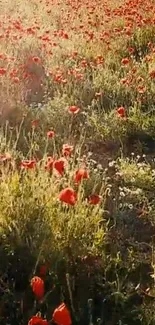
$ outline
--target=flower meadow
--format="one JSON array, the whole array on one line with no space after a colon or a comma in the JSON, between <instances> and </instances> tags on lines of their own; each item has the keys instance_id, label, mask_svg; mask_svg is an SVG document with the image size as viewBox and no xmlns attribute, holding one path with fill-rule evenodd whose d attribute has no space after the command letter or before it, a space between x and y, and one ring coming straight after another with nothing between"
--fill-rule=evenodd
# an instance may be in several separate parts
<instances>
[{"instance_id":1,"label":"flower meadow","mask_svg":"<svg viewBox=\"0 0 155 325\"><path fill-rule=\"evenodd\" d=\"M155 320L155 123L155 0L106 0L18 0L1 0L0 5L0 325L141 325L155 325Z\"/></svg>"}]
</instances>

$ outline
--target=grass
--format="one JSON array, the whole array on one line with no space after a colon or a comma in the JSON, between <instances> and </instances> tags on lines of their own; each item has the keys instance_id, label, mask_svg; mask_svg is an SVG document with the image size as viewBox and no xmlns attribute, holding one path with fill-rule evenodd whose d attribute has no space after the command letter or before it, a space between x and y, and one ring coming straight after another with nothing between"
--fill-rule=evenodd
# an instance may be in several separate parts
<instances>
[{"instance_id":1,"label":"grass","mask_svg":"<svg viewBox=\"0 0 155 325\"><path fill-rule=\"evenodd\" d=\"M0 113L0 261L0 324L34 325L30 320L34 315L38 315L52 323L52 313L63 300L70 310L73 324L134 325L153 325L155 318L154 310L155 298L154 282L155 276L155 204L154 195L155 181L154 138L155 122L154 110L155 104L155 66L154 3L150 0L105 2L99 1L50 1L2 0L0 4L0 96L1 100ZM30 283L33 276L39 276L44 280L45 295L38 301L32 290ZM40 273L43 265L46 270L45 274Z\"/></svg>"}]
</instances>

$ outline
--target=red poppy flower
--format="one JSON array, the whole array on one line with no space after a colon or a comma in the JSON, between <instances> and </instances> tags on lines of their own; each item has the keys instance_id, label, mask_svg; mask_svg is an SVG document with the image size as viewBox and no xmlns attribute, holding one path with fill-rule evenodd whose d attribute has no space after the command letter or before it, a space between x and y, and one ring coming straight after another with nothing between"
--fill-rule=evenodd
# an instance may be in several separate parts
<instances>
[{"instance_id":1,"label":"red poppy flower","mask_svg":"<svg viewBox=\"0 0 155 325\"><path fill-rule=\"evenodd\" d=\"M64 158L60 158L60 159L54 161L53 166L61 176L63 175L65 168L66 160Z\"/></svg>"},{"instance_id":2,"label":"red poppy flower","mask_svg":"<svg viewBox=\"0 0 155 325\"><path fill-rule=\"evenodd\" d=\"M16 76L17 77L13 77L12 79L14 83L18 84L20 81L20 79Z\"/></svg>"},{"instance_id":3,"label":"red poppy flower","mask_svg":"<svg viewBox=\"0 0 155 325\"><path fill-rule=\"evenodd\" d=\"M0 76L2 76L6 74L7 70L4 68L0 68Z\"/></svg>"},{"instance_id":4,"label":"red poppy flower","mask_svg":"<svg viewBox=\"0 0 155 325\"><path fill-rule=\"evenodd\" d=\"M53 169L54 159L53 157L48 157L47 160L45 167L45 168L47 171L51 171Z\"/></svg>"},{"instance_id":5,"label":"red poppy flower","mask_svg":"<svg viewBox=\"0 0 155 325\"><path fill-rule=\"evenodd\" d=\"M149 72L149 74L150 78L155 79L155 70L153 70Z\"/></svg>"},{"instance_id":6,"label":"red poppy flower","mask_svg":"<svg viewBox=\"0 0 155 325\"><path fill-rule=\"evenodd\" d=\"M57 325L71 325L72 323L70 313L68 309L64 303L62 303L59 307L55 309L53 314L52 319Z\"/></svg>"},{"instance_id":7,"label":"red poppy flower","mask_svg":"<svg viewBox=\"0 0 155 325\"><path fill-rule=\"evenodd\" d=\"M80 110L80 108L76 106L70 106L69 108L69 112L75 114L77 114Z\"/></svg>"},{"instance_id":8,"label":"red poppy flower","mask_svg":"<svg viewBox=\"0 0 155 325\"><path fill-rule=\"evenodd\" d=\"M139 94L144 94L146 91L146 87L142 85L138 85L140 86L136 86L138 87L136 88Z\"/></svg>"},{"instance_id":9,"label":"red poppy flower","mask_svg":"<svg viewBox=\"0 0 155 325\"><path fill-rule=\"evenodd\" d=\"M77 200L77 194L73 189L68 187L68 188L63 189L60 193L59 196L59 200L67 204L71 205L75 205Z\"/></svg>"},{"instance_id":10,"label":"red poppy flower","mask_svg":"<svg viewBox=\"0 0 155 325\"><path fill-rule=\"evenodd\" d=\"M48 139L49 138L53 138L55 134L55 132L53 131L48 131L47 134Z\"/></svg>"},{"instance_id":11,"label":"red poppy flower","mask_svg":"<svg viewBox=\"0 0 155 325\"><path fill-rule=\"evenodd\" d=\"M42 320L42 318L38 316L34 316L29 320L28 325L40 325Z\"/></svg>"},{"instance_id":12,"label":"red poppy flower","mask_svg":"<svg viewBox=\"0 0 155 325\"><path fill-rule=\"evenodd\" d=\"M0 59L4 59L5 60L7 58L5 54L1 53L0 54Z\"/></svg>"},{"instance_id":13,"label":"red poppy flower","mask_svg":"<svg viewBox=\"0 0 155 325\"><path fill-rule=\"evenodd\" d=\"M31 281L31 284L34 295L35 293L36 298L40 300L44 295L44 282L40 277L36 276L34 276Z\"/></svg>"},{"instance_id":14,"label":"red poppy flower","mask_svg":"<svg viewBox=\"0 0 155 325\"><path fill-rule=\"evenodd\" d=\"M41 59L38 57L34 56L33 58L32 56L32 61L39 64L40 62L41 64Z\"/></svg>"},{"instance_id":15,"label":"red poppy flower","mask_svg":"<svg viewBox=\"0 0 155 325\"><path fill-rule=\"evenodd\" d=\"M76 171L74 178L74 180L77 184L78 183L83 179L88 179L89 178L89 174L87 170L83 168L80 168L80 169Z\"/></svg>"},{"instance_id":16,"label":"red poppy flower","mask_svg":"<svg viewBox=\"0 0 155 325\"><path fill-rule=\"evenodd\" d=\"M34 316L29 320L28 325L48 325L48 321L47 320L43 320L40 316Z\"/></svg>"},{"instance_id":17,"label":"red poppy flower","mask_svg":"<svg viewBox=\"0 0 155 325\"><path fill-rule=\"evenodd\" d=\"M120 81L121 84L127 84L128 86L129 82L127 78L122 78Z\"/></svg>"},{"instance_id":18,"label":"red poppy flower","mask_svg":"<svg viewBox=\"0 0 155 325\"><path fill-rule=\"evenodd\" d=\"M72 54L73 57L76 57L78 53L77 51L74 51Z\"/></svg>"},{"instance_id":19,"label":"red poppy flower","mask_svg":"<svg viewBox=\"0 0 155 325\"><path fill-rule=\"evenodd\" d=\"M117 114L121 117L123 118L123 116L124 118L126 114L125 109L124 107L121 107L117 108Z\"/></svg>"},{"instance_id":20,"label":"red poppy flower","mask_svg":"<svg viewBox=\"0 0 155 325\"><path fill-rule=\"evenodd\" d=\"M134 49L133 47L129 47L128 50L129 53L132 54L133 54L135 50Z\"/></svg>"},{"instance_id":21,"label":"red poppy flower","mask_svg":"<svg viewBox=\"0 0 155 325\"><path fill-rule=\"evenodd\" d=\"M63 144L62 150L62 154L65 156L70 156L73 150L73 146L72 146L68 144Z\"/></svg>"},{"instance_id":22,"label":"red poppy flower","mask_svg":"<svg viewBox=\"0 0 155 325\"><path fill-rule=\"evenodd\" d=\"M65 31L63 34L63 38L68 39L69 37L67 33Z\"/></svg>"},{"instance_id":23,"label":"red poppy flower","mask_svg":"<svg viewBox=\"0 0 155 325\"><path fill-rule=\"evenodd\" d=\"M88 198L88 202L93 205L96 205L100 203L101 201L101 197L98 195L92 194L94 195L92 195Z\"/></svg>"},{"instance_id":24,"label":"red poppy flower","mask_svg":"<svg viewBox=\"0 0 155 325\"><path fill-rule=\"evenodd\" d=\"M123 58L121 61L122 64L124 65L128 65L129 63L129 59L127 58Z\"/></svg>"},{"instance_id":25,"label":"red poppy flower","mask_svg":"<svg viewBox=\"0 0 155 325\"><path fill-rule=\"evenodd\" d=\"M28 169L32 169L36 167L36 161L34 160L23 160L20 165L22 169L23 168Z\"/></svg>"}]
</instances>

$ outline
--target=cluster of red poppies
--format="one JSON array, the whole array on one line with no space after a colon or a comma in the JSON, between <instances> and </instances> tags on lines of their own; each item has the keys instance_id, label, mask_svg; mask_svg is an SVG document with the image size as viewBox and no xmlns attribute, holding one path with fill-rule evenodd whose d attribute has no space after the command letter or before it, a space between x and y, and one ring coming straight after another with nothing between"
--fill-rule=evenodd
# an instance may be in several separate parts
<instances>
[{"instance_id":1,"label":"cluster of red poppies","mask_svg":"<svg viewBox=\"0 0 155 325\"><path fill-rule=\"evenodd\" d=\"M15 20L11 15L2 15L0 26L0 36L1 42L6 41L14 47L20 48L20 42L33 37L36 41L46 61L53 57L56 49L60 47L63 39L63 49L68 43L68 39L74 41L78 38L84 40L91 46L93 43L106 46L107 51L113 50L112 42L117 38L122 37L130 39L134 33L136 27L141 28L155 25L154 10L154 6L152 0L131 0L123 1L121 5L112 6L110 1L93 0L90 2L86 0L79 0L77 4L76 1L50 1L40 0L39 2L46 18L50 17L53 7L59 12L59 19L54 18L57 21L50 21L49 27L45 28L42 25L37 11L33 13L33 20L28 20L29 24L23 20L20 9ZM75 79L80 81L85 79L84 71L79 68L96 67L102 67L105 60L102 55L102 53L98 53L94 59L92 58L88 64L86 58L79 55L78 51L74 50L70 53L67 45L66 58L77 59L77 64L71 68L67 69L67 75L64 74L65 69L59 66L58 69L52 67L52 72L47 67L47 74L52 77L54 82L64 85L67 83L67 76L72 75ZM13 82L17 84L24 80L33 79L36 75L31 71L27 72L26 64L21 64L16 57L2 52L0 55L0 76L9 76ZM31 55L28 60L37 65L43 65L43 59L36 55ZM133 59L126 57L120 62L124 65L128 65ZM134 52L134 47L130 46L128 51L131 56ZM60 18L62 28L55 29L55 25L59 25ZM122 25L117 23L117 19L122 19ZM110 23L116 21L115 25ZM154 72L151 73L154 79ZM15 63L14 65L10 64Z\"/></svg>"},{"instance_id":2,"label":"cluster of red poppies","mask_svg":"<svg viewBox=\"0 0 155 325\"><path fill-rule=\"evenodd\" d=\"M60 325L71 325L72 322L71 319L70 313L65 303L63 303L55 309L52 316L52 320L55 324ZM44 283L43 279L37 276L34 276L31 281L31 284L32 290L37 300L41 300L43 298L45 289L44 287ZM39 315L35 315L29 320L28 325L47 325L50 323L45 319L44 319ZM41 272L41 273L45 274L46 270L46 265L44 270L43 268Z\"/></svg>"},{"instance_id":3,"label":"cluster of red poppies","mask_svg":"<svg viewBox=\"0 0 155 325\"><path fill-rule=\"evenodd\" d=\"M55 309L52 316L52 320L55 324L60 325L71 325L72 323L70 313L65 303L62 303ZM28 325L47 325L50 323L45 319L44 319L40 316L39 315L35 315L29 320Z\"/></svg>"},{"instance_id":4,"label":"cluster of red poppies","mask_svg":"<svg viewBox=\"0 0 155 325\"><path fill-rule=\"evenodd\" d=\"M53 170L54 168L58 174L58 175L62 176L65 170L65 166L67 165L68 161L63 157L56 160L53 159L53 157L48 157L45 166L45 168L48 172ZM73 188L69 187L67 187L60 192L59 196L59 200L67 204L71 205L75 205L77 201L77 193ZM89 172L86 167L82 167L78 169L75 172L73 179L75 183L75 185L77 185L81 183L81 181L89 179ZM21 167L25 169L32 169L37 166L36 165L36 161L34 160L25 160L21 162ZM101 200L100 196L96 194L89 195L88 202L93 205L99 204ZM71 153L72 149L72 145L71 147L68 145L64 145L63 148L63 153L64 151L67 155Z\"/></svg>"},{"instance_id":5,"label":"cluster of red poppies","mask_svg":"<svg viewBox=\"0 0 155 325\"><path fill-rule=\"evenodd\" d=\"M56 172L58 176L63 176L65 169L68 164L68 162L67 158L69 158L73 152L73 146L68 144L63 144L62 149L62 155L63 156L58 159L53 158L55 157L49 156L47 158L45 164L45 170L48 172ZM77 193L73 188L69 187L67 187L60 192L59 196L59 200L67 204L71 205L75 205L77 201ZM79 185L85 178L85 180L89 179L89 172L86 166L82 166L76 170L73 177L73 182L74 180L75 185ZM22 169L30 170L36 168L37 164L36 160L32 159L30 160L25 160L21 161L20 165ZM93 205L99 204L101 200L100 196L96 194L92 194L88 199L88 202ZM76 114L79 112L80 108L76 106L71 106L70 105L69 110L72 114ZM56 133L52 130L51 130L47 132L47 136L49 139L54 138L55 134ZM36 128L39 124L39 120L34 120L36 121L32 121L31 125Z\"/></svg>"}]
</instances>

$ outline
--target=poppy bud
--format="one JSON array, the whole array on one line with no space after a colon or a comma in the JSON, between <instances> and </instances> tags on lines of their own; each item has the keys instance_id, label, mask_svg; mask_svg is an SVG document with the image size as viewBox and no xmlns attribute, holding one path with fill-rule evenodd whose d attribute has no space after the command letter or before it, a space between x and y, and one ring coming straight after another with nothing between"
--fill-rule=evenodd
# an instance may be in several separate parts
<instances>
[{"instance_id":1,"label":"poppy bud","mask_svg":"<svg viewBox=\"0 0 155 325\"><path fill-rule=\"evenodd\" d=\"M65 156L70 156L73 150L73 146L72 146L68 144L63 144L62 150L62 154Z\"/></svg>"},{"instance_id":2,"label":"poppy bud","mask_svg":"<svg viewBox=\"0 0 155 325\"><path fill-rule=\"evenodd\" d=\"M35 121L34 119L31 123L32 127L35 128L38 126L39 122L39 120L37 118Z\"/></svg>"},{"instance_id":3,"label":"poppy bud","mask_svg":"<svg viewBox=\"0 0 155 325\"><path fill-rule=\"evenodd\" d=\"M91 195L88 199L89 204L94 205L96 205L100 203L101 201L101 197L98 195L92 194L94 195Z\"/></svg>"},{"instance_id":4,"label":"poppy bud","mask_svg":"<svg viewBox=\"0 0 155 325\"><path fill-rule=\"evenodd\" d=\"M47 161L45 166L45 170L50 171L53 169L54 159L54 158L49 156L48 158L47 156Z\"/></svg>"},{"instance_id":5,"label":"poppy bud","mask_svg":"<svg viewBox=\"0 0 155 325\"><path fill-rule=\"evenodd\" d=\"M80 169L76 171L74 178L74 181L77 183L81 182L82 179L88 179L89 178L89 174L87 170L83 168L80 168Z\"/></svg>"}]
</instances>

